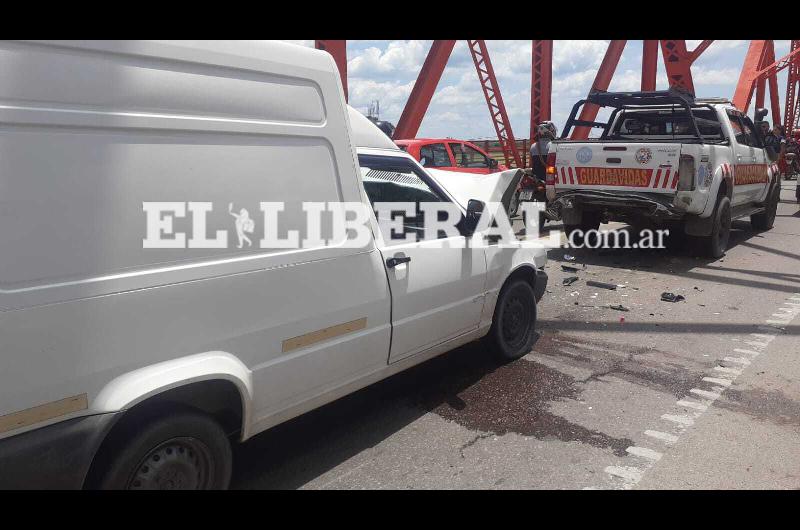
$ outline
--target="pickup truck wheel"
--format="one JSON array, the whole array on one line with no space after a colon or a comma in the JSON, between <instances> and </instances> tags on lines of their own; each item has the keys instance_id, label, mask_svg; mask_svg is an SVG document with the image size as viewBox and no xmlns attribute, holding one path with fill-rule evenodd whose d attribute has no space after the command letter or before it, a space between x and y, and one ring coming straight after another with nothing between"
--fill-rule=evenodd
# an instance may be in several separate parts
<instances>
[{"instance_id":1,"label":"pickup truck wheel","mask_svg":"<svg viewBox=\"0 0 800 530\"><path fill-rule=\"evenodd\" d=\"M715 211L712 232L709 236L699 238L703 253L709 257L718 258L722 257L727 249L732 219L731 218L731 211L730 200L726 195L719 200Z\"/></svg>"},{"instance_id":2,"label":"pickup truck wheel","mask_svg":"<svg viewBox=\"0 0 800 530\"><path fill-rule=\"evenodd\" d=\"M584 242L584 238L580 238L572 235L574 231L581 230L584 234L592 230L598 230L601 223L601 216L600 212L591 212L583 211L580 225L564 225L564 229L567 237L576 244L579 245ZM588 245L593 246L595 242L592 240L585 240Z\"/></svg>"},{"instance_id":3,"label":"pickup truck wheel","mask_svg":"<svg viewBox=\"0 0 800 530\"><path fill-rule=\"evenodd\" d=\"M504 286L500 293L495 309L492 327L486 338L487 345L497 359L504 362L517 359L525 355L531 350L535 336L536 308L535 293L528 281L517 279Z\"/></svg>"},{"instance_id":4,"label":"pickup truck wheel","mask_svg":"<svg viewBox=\"0 0 800 530\"><path fill-rule=\"evenodd\" d=\"M230 444L225 433L218 423L208 416L198 412L187 410L157 418L143 425L137 424L125 430L125 436L118 436L112 446L107 449L113 454L101 473L98 485L102 489L115 489L196 490L227 489L232 469L232 457Z\"/></svg>"},{"instance_id":5,"label":"pickup truck wheel","mask_svg":"<svg viewBox=\"0 0 800 530\"><path fill-rule=\"evenodd\" d=\"M765 211L761 213L750 216L751 225L755 230L762 231L770 230L773 227L775 220L779 201L780 189L778 186L773 191L766 205Z\"/></svg>"}]
</instances>

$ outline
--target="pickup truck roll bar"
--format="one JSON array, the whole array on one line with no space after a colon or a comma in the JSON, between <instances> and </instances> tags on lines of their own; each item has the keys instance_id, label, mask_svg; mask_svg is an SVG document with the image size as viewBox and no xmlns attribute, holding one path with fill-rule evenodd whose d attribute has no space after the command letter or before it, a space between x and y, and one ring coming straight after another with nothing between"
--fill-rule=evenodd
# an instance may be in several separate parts
<instances>
[{"instance_id":1,"label":"pickup truck roll bar","mask_svg":"<svg viewBox=\"0 0 800 530\"><path fill-rule=\"evenodd\" d=\"M696 106L694 95L676 88L660 91L612 92L597 90L591 92L586 99L579 100L573 107L559 140L566 140L574 126L584 126L604 129L602 137L606 137L609 127L613 122L620 110L633 107L660 106L665 108L678 105L686 110L691 122L694 134L702 142L704 138L697 125L696 118L692 112L693 107L711 107L706 104ZM576 119L579 109L586 103L594 104L603 107L610 107L615 109L606 123Z\"/></svg>"}]
</instances>

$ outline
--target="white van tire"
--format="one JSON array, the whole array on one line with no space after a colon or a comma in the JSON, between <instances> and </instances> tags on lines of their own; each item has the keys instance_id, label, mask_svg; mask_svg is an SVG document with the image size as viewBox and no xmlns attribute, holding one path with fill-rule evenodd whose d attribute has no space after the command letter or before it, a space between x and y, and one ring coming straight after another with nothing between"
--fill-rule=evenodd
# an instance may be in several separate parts
<instances>
[{"instance_id":1,"label":"white van tire","mask_svg":"<svg viewBox=\"0 0 800 530\"><path fill-rule=\"evenodd\" d=\"M191 410L182 410L177 413L161 416L134 429L125 429L131 437L121 437L108 449L113 453L101 472L97 486L102 489L226 489L229 485L232 469L232 453L229 441L221 426L210 416Z\"/></svg>"},{"instance_id":2,"label":"white van tire","mask_svg":"<svg viewBox=\"0 0 800 530\"><path fill-rule=\"evenodd\" d=\"M535 338L535 326L537 313L535 293L530 284L522 278L512 280L501 289L494 312L493 322L489 333L485 338L485 343L496 359L502 362L512 361L521 357L531 351Z\"/></svg>"}]
</instances>

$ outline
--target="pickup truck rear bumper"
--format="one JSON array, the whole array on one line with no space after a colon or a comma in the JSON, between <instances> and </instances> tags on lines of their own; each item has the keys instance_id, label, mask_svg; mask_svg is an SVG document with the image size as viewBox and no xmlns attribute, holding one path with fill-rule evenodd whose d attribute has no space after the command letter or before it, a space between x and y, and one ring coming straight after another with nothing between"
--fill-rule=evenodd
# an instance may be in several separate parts
<instances>
[{"instance_id":1,"label":"pickup truck rear bumper","mask_svg":"<svg viewBox=\"0 0 800 530\"><path fill-rule=\"evenodd\" d=\"M87 416L68 420L13 436L0 441L0 489L79 489L83 487L84 481L92 461L103 439L113 425L119 413L111 413Z\"/></svg>"},{"instance_id":2,"label":"pickup truck rear bumper","mask_svg":"<svg viewBox=\"0 0 800 530\"><path fill-rule=\"evenodd\" d=\"M614 192L595 190L571 190L558 193L554 202L560 210L576 207L582 209L588 206L593 209L609 209L620 211L636 212L643 216L665 219L677 219L683 217L686 212L673 205L674 195L669 195L653 193L644 193L625 191Z\"/></svg>"}]
</instances>

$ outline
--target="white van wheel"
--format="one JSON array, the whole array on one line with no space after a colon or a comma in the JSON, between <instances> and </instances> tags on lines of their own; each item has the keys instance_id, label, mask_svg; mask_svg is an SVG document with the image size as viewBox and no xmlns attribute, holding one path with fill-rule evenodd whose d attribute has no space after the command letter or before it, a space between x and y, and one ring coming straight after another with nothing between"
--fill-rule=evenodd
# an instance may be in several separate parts
<instances>
[{"instance_id":1,"label":"white van wheel","mask_svg":"<svg viewBox=\"0 0 800 530\"><path fill-rule=\"evenodd\" d=\"M163 416L134 429L125 429L134 436L123 437L109 448L113 453L101 474L99 485L100 489L124 489L193 490L226 489L229 483L232 469L232 457L230 444L224 431L210 416L194 411L182 411L177 413Z\"/></svg>"},{"instance_id":2,"label":"white van wheel","mask_svg":"<svg viewBox=\"0 0 800 530\"><path fill-rule=\"evenodd\" d=\"M504 361L516 360L528 353L531 349L535 338L536 308L536 303L534 290L528 282L520 278L513 280L501 290L495 309L492 326L486 338L487 345L497 359Z\"/></svg>"}]
</instances>

